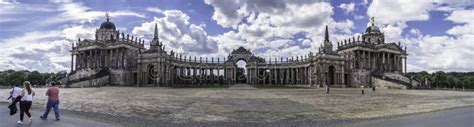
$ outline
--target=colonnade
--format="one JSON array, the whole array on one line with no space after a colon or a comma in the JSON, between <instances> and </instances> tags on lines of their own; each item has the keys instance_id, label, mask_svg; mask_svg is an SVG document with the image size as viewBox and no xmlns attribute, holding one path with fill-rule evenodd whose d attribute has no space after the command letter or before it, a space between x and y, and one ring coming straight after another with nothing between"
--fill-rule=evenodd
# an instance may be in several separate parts
<instances>
[{"instance_id":1,"label":"colonnade","mask_svg":"<svg viewBox=\"0 0 474 127\"><path fill-rule=\"evenodd\" d=\"M376 70L380 73L389 72L402 72L406 73L406 57L407 56L394 53L386 52L377 52L362 50L352 50L354 51L343 53L343 55L347 58L351 58L348 65L350 69L359 69L372 70Z\"/></svg>"},{"instance_id":2,"label":"colonnade","mask_svg":"<svg viewBox=\"0 0 474 127\"><path fill-rule=\"evenodd\" d=\"M310 71L309 66L304 66L300 67L294 66L286 66L284 65L280 66L276 65L272 66L273 65L270 65L266 66L259 66L247 68L247 76L248 74L247 82L250 84L271 85L287 85L306 84L310 84Z\"/></svg>"},{"instance_id":3,"label":"colonnade","mask_svg":"<svg viewBox=\"0 0 474 127\"><path fill-rule=\"evenodd\" d=\"M71 66L71 71L79 70L84 69L99 69L105 67L117 69L126 69L132 67L133 64L135 60L132 54L136 52L132 52L126 48L115 48L113 49L95 49L82 51L78 51L76 52L71 54L72 59Z\"/></svg>"}]
</instances>

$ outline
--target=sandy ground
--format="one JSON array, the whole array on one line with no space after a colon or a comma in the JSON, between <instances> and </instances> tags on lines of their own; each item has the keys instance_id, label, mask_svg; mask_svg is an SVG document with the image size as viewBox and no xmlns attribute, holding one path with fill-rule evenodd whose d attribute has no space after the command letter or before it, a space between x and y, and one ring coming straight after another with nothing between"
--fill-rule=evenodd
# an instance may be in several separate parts
<instances>
[{"instance_id":1,"label":"sandy ground","mask_svg":"<svg viewBox=\"0 0 474 127\"><path fill-rule=\"evenodd\" d=\"M360 95L360 89L338 88L331 89L331 94L325 94L324 89L306 89L302 88L282 89L242 89L220 88L180 88L136 87L104 87L100 88L79 88L61 89L61 108L74 111L85 112L103 113L113 115L144 118L150 120L168 121L177 123L184 122L237 122L241 121L252 122L269 122L311 120L360 119L425 112L457 107L474 106L474 92L423 90L379 90L373 92L366 88L366 95ZM34 99L33 105L42 106L46 104L45 88L35 89L37 95ZM0 101L6 101L9 89L0 89Z\"/></svg>"}]
</instances>

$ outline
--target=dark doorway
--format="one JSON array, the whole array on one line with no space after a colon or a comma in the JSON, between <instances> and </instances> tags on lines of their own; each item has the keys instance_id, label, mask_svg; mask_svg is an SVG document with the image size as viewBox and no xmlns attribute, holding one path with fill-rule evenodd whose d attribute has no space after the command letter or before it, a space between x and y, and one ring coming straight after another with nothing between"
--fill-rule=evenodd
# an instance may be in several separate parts
<instances>
[{"instance_id":1,"label":"dark doorway","mask_svg":"<svg viewBox=\"0 0 474 127\"><path fill-rule=\"evenodd\" d=\"M147 84L155 84L156 82L155 83L156 77L156 73L154 65L148 65L147 70L147 76L146 74L147 78Z\"/></svg>"},{"instance_id":2,"label":"dark doorway","mask_svg":"<svg viewBox=\"0 0 474 127\"><path fill-rule=\"evenodd\" d=\"M240 83L247 83L247 71L246 67L247 63L243 60L239 60L235 63L237 64L236 77L237 75L236 79L237 81L235 82Z\"/></svg>"},{"instance_id":3,"label":"dark doorway","mask_svg":"<svg viewBox=\"0 0 474 127\"><path fill-rule=\"evenodd\" d=\"M334 74L335 72L335 67L334 66L330 66L328 69L328 85L336 85L334 84L335 82Z\"/></svg>"}]
</instances>

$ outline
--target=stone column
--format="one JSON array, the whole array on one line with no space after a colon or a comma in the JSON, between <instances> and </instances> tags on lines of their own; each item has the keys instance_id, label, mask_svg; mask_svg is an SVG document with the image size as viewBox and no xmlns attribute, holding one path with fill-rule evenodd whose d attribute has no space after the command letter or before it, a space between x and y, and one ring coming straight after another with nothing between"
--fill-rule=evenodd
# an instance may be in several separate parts
<instances>
[{"instance_id":1,"label":"stone column","mask_svg":"<svg viewBox=\"0 0 474 127\"><path fill-rule=\"evenodd\" d=\"M70 71L71 73L74 69L73 70L74 66L74 55L75 54L71 53L71 62Z\"/></svg>"},{"instance_id":2,"label":"stone column","mask_svg":"<svg viewBox=\"0 0 474 127\"><path fill-rule=\"evenodd\" d=\"M94 56L92 48L90 51L89 49L89 60L88 58L89 64L89 68L94 69Z\"/></svg>"},{"instance_id":3,"label":"stone column","mask_svg":"<svg viewBox=\"0 0 474 127\"><path fill-rule=\"evenodd\" d=\"M118 47L117 49L114 49L114 60L115 58L114 64L114 68L118 68L120 63L119 64L120 59L120 55Z\"/></svg>"},{"instance_id":4,"label":"stone column","mask_svg":"<svg viewBox=\"0 0 474 127\"><path fill-rule=\"evenodd\" d=\"M341 82L344 87L345 85L345 80L344 82L345 78L345 68L344 64L342 65L341 66L342 74L341 75L342 79Z\"/></svg>"},{"instance_id":5,"label":"stone column","mask_svg":"<svg viewBox=\"0 0 474 127\"><path fill-rule=\"evenodd\" d=\"M285 78L285 83L283 84L288 85L289 85L290 78L289 80L290 76L289 78L289 68L287 67L285 67L285 72L284 70L285 76L284 74Z\"/></svg>"},{"instance_id":6,"label":"stone column","mask_svg":"<svg viewBox=\"0 0 474 127\"><path fill-rule=\"evenodd\" d=\"M225 65L223 66L224 70L224 74L223 72L224 76L224 82L227 86L228 85L231 83L229 82L230 78L228 73L229 73L228 67Z\"/></svg>"},{"instance_id":7,"label":"stone column","mask_svg":"<svg viewBox=\"0 0 474 127\"><path fill-rule=\"evenodd\" d=\"M290 68L292 67L288 68L288 84L292 84L293 79L292 78L292 68Z\"/></svg>"},{"instance_id":8,"label":"stone column","mask_svg":"<svg viewBox=\"0 0 474 127\"><path fill-rule=\"evenodd\" d=\"M280 80L279 83L279 84L283 85L284 83L284 77L283 79L284 75L283 70L281 67L278 69L278 79Z\"/></svg>"},{"instance_id":9,"label":"stone column","mask_svg":"<svg viewBox=\"0 0 474 127\"><path fill-rule=\"evenodd\" d=\"M399 63L398 65L398 59L399 59L398 55L395 55L394 53L394 71L399 71L399 66L398 68Z\"/></svg>"},{"instance_id":10,"label":"stone column","mask_svg":"<svg viewBox=\"0 0 474 127\"><path fill-rule=\"evenodd\" d=\"M110 58L109 56L110 60L109 66L110 64L109 68L115 68L115 62L116 64L115 59L116 61L115 54L115 49L110 49Z\"/></svg>"},{"instance_id":11,"label":"stone column","mask_svg":"<svg viewBox=\"0 0 474 127\"><path fill-rule=\"evenodd\" d=\"M100 57L98 49L95 49L95 68L98 69L99 67Z\"/></svg>"},{"instance_id":12,"label":"stone column","mask_svg":"<svg viewBox=\"0 0 474 127\"><path fill-rule=\"evenodd\" d=\"M312 81L312 75L311 74L312 68L309 66L307 69L307 73L306 71L308 78L308 84L311 86L313 86Z\"/></svg>"},{"instance_id":13,"label":"stone column","mask_svg":"<svg viewBox=\"0 0 474 127\"><path fill-rule=\"evenodd\" d=\"M403 73L403 58L400 54L399 59L399 60L397 64L399 65L399 72L402 73Z\"/></svg>"},{"instance_id":14,"label":"stone column","mask_svg":"<svg viewBox=\"0 0 474 127\"><path fill-rule=\"evenodd\" d=\"M407 59L405 55L404 60L404 70L405 68L404 74L408 73L407 72Z\"/></svg>"},{"instance_id":15,"label":"stone column","mask_svg":"<svg viewBox=\"0 0 474 127\"><path fill-rule=\"evenodd\" d=\"M87 63L88 65L87 61L88 57L87 55L87 51L83 51L83 59L82 57L83 65L83 69L87 69L88 68Z\"/></svg>"},{"instance_id":16,"label":"stone column","mask_svg":"<svg viewBox=\"0 0 474 127\"><path fill-rule=\"evenodd\" d=\"M87 64L86 61L87 56L86 55L84 50L81 54L81 69L87 69L86 64Z\"/></svg>"},{"instance_id":17,"label":"stone column","mask_svg":"<svg viewBox=\"0 0 474 127\"><path fill-rule=\"evenodd\" d=\"M142 64L138 62L137 61L138 66L137 75L136 81L137 80L136 82L138 87L140 87L142 83ZM106 49L105 51L107 51Z\"/></svg>"},{"instance_id":18,"label":"stone column","mask_svg":"<svg viewBox=\"0 0 474 127\"><path fill-rule=\"evenodd\" d=\"M81 66L82 62L82 56L80 52L78 51L76 55L76 69L79 70L82 68L82 64Z\"/></svg>"},{"instance_id":19,"label":"stone column","mask_svg":"<svg viewBox=\"0 0 474 127\"><path fill-rule=\"evenodd\" d=\"M105 62L106 56L106 50L102 49L100 54L101 56L101 67L105 67L106 65L105 64L106 60Z\"/></svg>"},{"instance_id":20,"label":"stone column","mask_svg":"<svg viewBox=\"0 0 474 127\"><path fill-rule=\"evenodd\" d=\"M278 76L277 78L278 74L278 70L275 66L273 69L274 71L273 75L274 77L273 81L274 79L274 83L275 85L278 84Z\"/></svg>"},{"instance_id":21,"label":"stone column","mask_svg":"<svg viewBox=\"0 0 474 127\"><path fill-rule=\"evenodd\" d=\"M232 83L236 83L236 78L237 74L236 76L237 67L234 67L232 70L233 75L232 76L234 80L233 79Z\"/></svg>"},{"instance_id":22,"label":"stone column","mask_svg":"<svg viewBox=\"0 0 474 127\"><path fill-rule=\"evenodd\" d=\"M362 63L362 69L366 69L366 51L362 50L361 49L362 54L361 52L362 56L362 61L361 59Z\"/></svg>"},{"instance_id":23,"label":"stone column","mask_svg":"<svg viewBox=\"0 0 474 127\"><path fill-rule=\"evenodd\" d=\"M86 64L86 68L91 68L91 51L89 50L85 51L87 52L86 56L87 56L85 60L86 60L87 66Z\"/></svg>"},{"instance_id":24,"label":"stone column","mask_svg":"<svg viewBox=\"0 0 474 127\"><path fill-rule=\"evenodd\" d=\"M246 68L247 75L246 80L247 83L250 84L251 84L251 73L252 75L250 67L248 68Z\"/></svg>"},{"instance_id":25,"label":"stone column","mask_svg":"<svg viewBox=\"0 0 474 127\"><path fill-rule=\"evenodd\" d=\"M383 62L382 63L383 69L382 69L384 73L386 70L386 53L384 52L382 52L382 54L383 60L382 58Z\"/></svg>"},{"instance_id":26,"label":"stone column","mask_svg":"<svg viewBox=\"0 0 474 127\"><path fill-rule=\"evenodd\" d=\"M367 69L372 69L372 64L373 66L372 60L373 62L372 57L372 52L367 52L369 53L368 58L369 56L368 60L368 64L369 68Z\"/></svg>"},{"instance_id":27,"label":"stone column","mask_svg":"<svg viewBox=\"0 0 474 127\"><path fill-rule=\"evenodd\" d=\"M210 75L211 84L214 84L214 80L215 82L214 77L214 69L212 68L209 69L210 72L209 77Z\"/></svg>"}]
</instances>

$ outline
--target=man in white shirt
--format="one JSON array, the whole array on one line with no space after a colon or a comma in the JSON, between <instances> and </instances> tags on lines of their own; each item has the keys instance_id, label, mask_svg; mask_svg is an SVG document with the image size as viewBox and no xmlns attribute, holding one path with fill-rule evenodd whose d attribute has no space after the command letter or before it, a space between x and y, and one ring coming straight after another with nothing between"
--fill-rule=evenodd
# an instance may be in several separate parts
<instances>
[{"instance_id":1,"label":"man in white shirt","mask_svg":"<svg viewBox=\"0 0 474 127\"><path fill-rule=\"evenodd\" d=\"M13 87L10 93L12 98L12 102L16 100L16 99L20 94L22 89L18 87L20 86L18 85L19 84L15 85L14 89Z\"/></svg>"}]
</instances>

